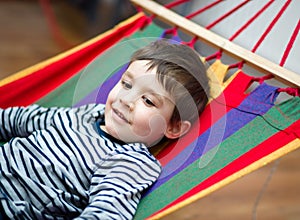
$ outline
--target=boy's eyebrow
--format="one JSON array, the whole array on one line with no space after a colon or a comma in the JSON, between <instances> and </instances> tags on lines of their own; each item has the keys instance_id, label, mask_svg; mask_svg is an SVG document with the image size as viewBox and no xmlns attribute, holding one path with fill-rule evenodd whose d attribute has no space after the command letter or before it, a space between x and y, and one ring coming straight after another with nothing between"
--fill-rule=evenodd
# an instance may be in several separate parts
<instances>
[{"instance_id":1,"label":"boy's eyebrow","mask_svg":"<svg viewBox=\"0 0 300 220\"><path fill-rule=\"evenodd\" d=\"M155 95L158 99L160 103L164 103L164 99L172 100L170 98L164 95L158 93L152 89L150 89L149 92L153 95ZM134 79L134 77L132 73L129 71L127 70L122 74L132 79Z\"/></svg>"},{"instance_id":2,"label":"boy's eyebrow","mask_svg":"<svg viewBox=\"0 0 300 220\"><path fill-rule=\"evenodd\" d=\"M132 73L127 70L122 74L125 75L132 79L134 78Z\"/></svg>"},{"instance_id":3,"label":"boy's eyebrow","mask_svg":"<svg viewBox=\"0 0 300 220\"><path fill-rule=\"evenodd\" d=\"M162 94L158 93L154 90L151 88L149 89L149 93L156 97L160 103L165 103L165 100L171 100L170 98Z\"/></svg>"}]
</instances>

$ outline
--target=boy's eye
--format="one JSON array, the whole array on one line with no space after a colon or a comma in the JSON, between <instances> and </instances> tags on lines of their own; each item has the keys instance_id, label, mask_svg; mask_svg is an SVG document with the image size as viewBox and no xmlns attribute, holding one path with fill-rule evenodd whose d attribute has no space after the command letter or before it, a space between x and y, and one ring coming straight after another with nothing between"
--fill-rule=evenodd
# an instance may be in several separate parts
<instances>
[{"instance_id":1,"label":"boy's eye","mask_svg":"<svg viewBox=\"0 0 300 220\"><path fill-rule=\"evenodd\" d=\"M123 80L124 81L121 81L122 86L126 89L131 89L132 87L131 83L128 82Z\"/></svg>"},{"instance_id":2,"label":"boy's eye","mask_svg":"<svg viewBox=\"0 0 300 220\"><path fill-rule=\"evenodd\" d=\"M142 97L142 98L144 102L147 106L155 106L155 105L150 99L145 96Z\"/></svg>"}]
</instances>

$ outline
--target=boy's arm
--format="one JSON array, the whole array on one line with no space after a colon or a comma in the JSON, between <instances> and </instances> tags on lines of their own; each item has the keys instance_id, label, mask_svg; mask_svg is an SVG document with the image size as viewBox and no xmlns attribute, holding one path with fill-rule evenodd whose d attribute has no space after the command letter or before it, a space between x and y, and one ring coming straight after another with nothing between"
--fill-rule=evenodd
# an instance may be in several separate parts
<instances>
[{"instance_id":1,"label":"boy's arm","mask_svg":"<svg viewBox=\"0 0 300 220\"><path fill-rule=\"evenodd\" d=\"M143 191L151 186L156 180L161 172L161 168L157 161L146 154L142 154L134 152L130 152L130 155L115 155L107 159L104 163L99 166L92 179L90 194L90 203L83 211L79 218L86 219L132 219L135 213Z\"/></svg>"},{"instance_id":2,"label":"boy's arm","mask_svg":"<svg viewBox=\"0 0 300 220\"><path fill-rule=\"evenodd\" d=\"M32 105L27 107L13 107L5 109L0 109L0 140L6 141L13 137L22 137L27 136L35 130L39 130L44 128L51 122L53 114L59 109L54 107L52 108L44 108L37 105Z\"/></svg>"}]
</instances>

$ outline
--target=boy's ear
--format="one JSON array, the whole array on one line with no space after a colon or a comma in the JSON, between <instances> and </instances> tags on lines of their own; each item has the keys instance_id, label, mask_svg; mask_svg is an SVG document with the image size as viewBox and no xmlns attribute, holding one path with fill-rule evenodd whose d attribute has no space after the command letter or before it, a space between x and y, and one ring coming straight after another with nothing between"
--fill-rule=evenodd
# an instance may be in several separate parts
<instances>
[{"instance_id":1,"label":"boy's ear","mask_svg":"<svg viewBox=\"0 0 300 220\"><path fill-rule=\"evenodd\" d=\"M166 130L165 135L167 138L171 139L175 139L180 137L187 133L190 129L191 127L191 123L188 121L180 121L174 125L171 123L170 122Z\"/></svg>"}]
</instances>

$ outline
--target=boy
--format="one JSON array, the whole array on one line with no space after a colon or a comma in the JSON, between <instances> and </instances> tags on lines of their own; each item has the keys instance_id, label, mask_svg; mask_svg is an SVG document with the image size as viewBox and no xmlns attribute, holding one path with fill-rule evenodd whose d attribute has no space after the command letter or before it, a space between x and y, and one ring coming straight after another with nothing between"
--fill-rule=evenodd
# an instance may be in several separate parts
<instances>
[{"instance_id":1,"label":"boy","mask_svg":"<svg viewBox=\"0 0 300 220\"><path fill-rule=\"evenodd\" d=\"M151 186L157 179L161 170L159 162L149 153L148 148L160 142L161 138L175 139L185 134L202 111L207 102L208 82L204 67L197 54L187 46L178 44L171 44L166 41L162 40L153 43L141 49L134 53L127 69L120 80L110 92L105 106L98 104L91 104L76 108L45 108L35 105L23 108L19 107L0 109L0 139L9 141L0 148L0 192L1 214L13 219L132 219L143 191Z\"/></svg>"}]
</instances>

